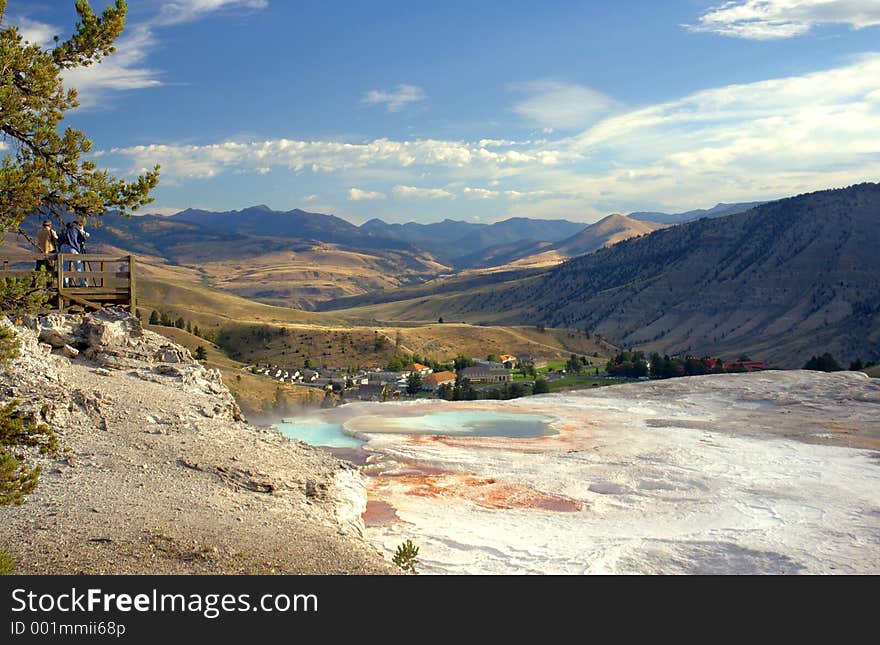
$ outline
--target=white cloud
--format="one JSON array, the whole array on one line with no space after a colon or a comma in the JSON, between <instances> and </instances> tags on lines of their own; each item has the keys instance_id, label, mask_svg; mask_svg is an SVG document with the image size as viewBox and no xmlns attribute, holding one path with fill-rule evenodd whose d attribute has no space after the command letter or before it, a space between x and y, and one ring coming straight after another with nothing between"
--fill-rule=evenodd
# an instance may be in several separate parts
<instances>
[{"instance_id":1,"label":"white cloud","mask_svg":"<svg viewBox=\"0 0 880 645\"><path fill-rule=\"evenodd\" d=\"M604 120L569 141L573 149L591 159L589 175L562 168L551 181L559 192L603 202L632 203L650 195L653 202L686 207L723 200L769 198L873 179L880 164L880 111L874 98L880 86L880 53L863 56L846 66L804 75L709 89L673 101L636 110Z\"/></svg>"},{"instance_id":2,"label":"white cloud","mask_svg":"<svg viewBox=\"0 0 880 645\"><path fill-rule=\"evenodd\" d=\"M493 199L504 198L514 200L524 200L540 198L548 198L553 194L549 191L541 190L530 191L506 190L502 191L482 188L466 187L462 190L463 196L481 199Z\"/></svg>"},{"instance_id":3,"label":"white cloud","mask_svg":"<svg viewBox=\"0 0 880 645\"><path fill-rule=\"evenodd\" d=\"M500 191L481 188L465 187L463 190L463 194L469 197L473 197L481 199L492 199L500 197L501 193Z\"/></svg>"},{"instance_id":4,"label":"white cloud","mask_svg":"<svg viewBox=\"0 0 880 645\"><path fill-rule=\"evenodd\" d=\"M319 198L317 194L309 194L302 198L302 201L307 202L312 202Z\"/></svg>"},{"instance_id":5,"label":"white cloud","mask_svg":"<svg viewBox=\"0 0 880 645\"><path fill-rule=\"evenodd\" d=\"M454 198L454 194L444 189L436 188L422 188L413 186L401 185L397 185L391 190L396 197L404 199L443 199Z\"/></svg>"},{"instance_id":6,"label":"white cloud","mask_svg":"<svg viewBox=\"0 0 880 645\"><path fill-rule=\"evenodd\" d=\"M543 148L527 148L519 150L481 147L478 143L430 139L409 141L379 139L365 143L293 140L281 138L262 141L232 141L203 145L156 144L114 149L110 152L130 158L135 172L161 162L164 176L176 176L182 178L209 178L225 170L279 166L295 171L332 172L369 168L396 170L430 167L452 170L457 169L489 174L517 167L546 167L563 163L575 153Z\"/></svg>"},{"instance_id":7,"label":"white cloud","mask_svg":"<svg viewBox=\"0 0 880 645\"><path fill-rule=\"evenodd\" d=\"M202 18L209 14L223 9L240 8L255 10L268 7L268 0L175 0L161 5L157 16L146 22L129 26L116 44L116 52L95 65L67 70L63 74L65 86L76 88L81 106L87 108L99 106L106 101L108 91L143 89L162 85L160 78L161 72L146 66L147 58L158 43L154 33L157 27L184 23ZM52 38L60 32L57 27L22 16L8 19L9 24L15 24L25 39L49 47L53 45Z\"/></svg>"},{"instance_id":8,"label":"white cloud","mask_svg":"<svg viewBox=\"0 0 880 645\"><path fill-rule=\"evenodd\" d=\"M339 174L336 194L344 196L352 184L395 187L384 191L388 197L431 199L461 197L474 203L504 201L506 212L565 214L707 206L719 201L766 199L880 178L880 53L861 56L840 67L804 75L708 89L665 102L606 117L573 136L547 141L516 142L479 138L476 142L427 139L411 140L380 139L356 143L278 139L262 141L231 141L202 145L153 144L112 150L116 164L135 172L161 162L164 181L213 177L226 172L252 171L258 168L288 169L295 173ZM417 188L426 183L443 188ZM495 214L503 209L492 203Z\"/></svg>"},{"instance_id":9,"label":"white cloud","mask_svg":"<svg viewBox=\"0 0 880 645\"><path fill-rule=\"evenodd\" d=\"M58 28L50 24L35 21L23 16L18 16L14 17L10 16L5 20L8 24L17 26L20 35L24 40L32 44L38 44L45 47L52 45L54 36L60 33Z\"/></svg>"},{"instance_id":10,"label":"white cloud","mask_svg":"<svg viewBox=\"0 0 880 645\"><path fill-rule=\"evenodd\" d=\"M727 36L758 40L782 39L805 34L819 24L846 24L856 29L880 25L880 3L876 0L736 0L712 8L701 16L697 25L686 25L690 30L712 32Z\"/></svg>"},{"instance_id":11,"label":"white cloud","mask_svg":"<svg viewBox=\"0 0 880 645\"><path fill-rule=\"evenodd\" d=\"M262 9L268 6L268 0L176 0L172 2L166 2L161 5L159 16L155 19L155 23L161 25L168 25L179 24L192 21L219 10L231 8Z\"/></svg>"},{"instance_id":12,"label":"white cloud","mask_svg":"<svg viewBox=\"0 0 880 645\"><path fill-rule=\"evenodd\" d=\"M141 25L133 28L117 42L117 51L98 64L66 70L64 74L64 86L76 88L81 107L94 107L100 105L105 99L107 90L132 90L158 86L162 84L159 78L160 72L144 66L149 53L156 44L155 36L148 27Z\"/></svg>"},{"instance_id":13,"label":"white cloud","mask_svg":"<svg viewBox=\"0 0 880 645\"><path fill-rule=\"evenodd\" d=\"M412 103L423 101L428 97L423 90L417 86L406 84L399 84L394 91L378 90L370 90L363 95L361 102L370 105L384 104L388 112L398 112L408 105Z\"/></svg>"},{"instance_id":14,"label":"white cloud","mask_svg":"<svg viewBox=\"0 0 880 645\"><path fill-rule=\"evenodd\" d=\"M386 194L379 192L367 191L356 188L349 188L349 200L354 201L365 201L382 200L386 199Z\"/></svg>"},{"instance_id":15,"label":"white cloud","mask_svg":"<svg viewBox=\"0 0 880 645\"><path fill-rule=\"evenodd\" d=\"M617 105L611 98L595 90L581 85L551 80L541 80L513 85L512 89L527 93L527 97L516 104L513 109L518 114L541 127L549 134L556 129L568 130L585 127L610 111Z\"/></svg>"}]
</instances>

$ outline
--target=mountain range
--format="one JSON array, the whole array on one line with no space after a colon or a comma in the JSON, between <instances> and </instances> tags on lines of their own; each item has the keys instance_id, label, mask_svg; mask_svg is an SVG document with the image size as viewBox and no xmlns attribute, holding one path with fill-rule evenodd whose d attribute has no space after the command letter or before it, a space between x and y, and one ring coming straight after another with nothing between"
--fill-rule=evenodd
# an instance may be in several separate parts
<instances>
[{"instance_id":1,"label":"mountain range","mask_svg":"<svg viewBox=\"0 0 880 645\"><path fill-rule=\"evenodd\" d=\"M708 209L697 209L684 212L671 214L662 212L631 212L628 217L636 220L654 222L669 225L679 224L704 218L714 218L739 213L761 205L768 202L756 201L758 202L734 203L719 203Z\"/></svg>"},{"instance_id":2,"label":"mountain range","mask_svg":"<svg viewBox=\"0 0 880 645\"><path fill-rule=\"evenodd\" d=\"M325 303L325 308L344 307L374 316L407 319L442 317L489 323L529 323L591 330L618 346L633 346L665 352L734 357L744 353L788 367L799 367L813 354L829 351L843 361L880 359L880 273L876 270L874 254L880 246L880 184L861 184L850 188L822 191L763 204L741 213L693 221L620 242L541 271L511 272L490 284L472 280L462 290L448 284L435 299L436 286L412 287L399 292L405 299L396 300L394 291Z\"/></svg>"},{"instance_id":3,"label":"mountain range","mask_svg":"<svg viewBox=\"0 0 880 645\"><path fill-rule=\"evenodd\" d=\"M238 211L215 212L189 209L172 216L149 215L124 218L109 212L93 230L89 249L136 253L153 278L213 286L256 301L307 310L344 312L350 318L401 321L463 320L484 324L527 324L588 330L619 346L630 346L670 353L719 354L729 358L744 353L788 367L802 365L809 355L830 351L841 360L880 360L880 279L874 267L873 251L880 246L880 186L864 184L764 203L728 204L678 214L650 213L613 214L591 225L567 221L514 218L491 224L449 220L428 224L389 224L377 218L358 226L336 216L298 210L278 212L261 205Z\"/></svg>"},{"instance_id":4,"label":"mountain range","mask_svg":"<svg viewBox=\"0 0 880 645\"><path fill-rule=\"evenodd\" d=\"M215 212L190 208L170 216L146 215L127 218L111 212L101 218L100 225L92 228L89 249L132 253L193 272L203 282L261 302L310 310L327 300L419 284L462 269L493 267L523 258L543 248L566 244L584 231L585 224L561 220L537 220L513 218L491 224L447 220L430 224L390 224L374 219L359 227L337 216L295 209L284 213L259 204L242 210ZM538 264L555 264L569 255L555 250L552 259ZM24 226L37 228L36 218ZM632 221L638 231L646 225ZM608 234L626 237L619 230ZM608 242L603 238L594 247Z\"/></svg>"}]
</instances>

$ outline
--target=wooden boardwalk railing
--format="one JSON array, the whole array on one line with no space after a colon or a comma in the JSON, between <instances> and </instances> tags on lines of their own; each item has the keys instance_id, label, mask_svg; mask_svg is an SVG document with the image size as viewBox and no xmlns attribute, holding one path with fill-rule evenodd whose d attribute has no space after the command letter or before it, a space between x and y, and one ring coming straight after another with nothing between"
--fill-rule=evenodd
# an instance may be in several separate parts
<instances>
[{"instance_id":1,"label":"wooden boardwalk railing","mask_svg":"<svg viewBox=\"0 0 880 645\"><path fill-rule=\"evenodd\" d=\"M59 311L66 311L73 308L84 309L99 309L106 306L115 305L125 307L133 312L136 304L135 273L135 257L98 254L57 254L47 255L28 253L0 257L1 262L0 277L28 277L40 260L47 261L54 279L50 286L53 291L51 300Z\"/></svg>"}]
</instances>

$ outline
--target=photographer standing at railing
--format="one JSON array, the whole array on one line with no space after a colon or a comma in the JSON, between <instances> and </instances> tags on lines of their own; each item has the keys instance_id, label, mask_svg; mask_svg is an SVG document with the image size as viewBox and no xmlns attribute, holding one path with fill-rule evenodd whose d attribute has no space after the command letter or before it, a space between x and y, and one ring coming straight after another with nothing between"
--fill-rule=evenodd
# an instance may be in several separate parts
<instances>
[{"instance_id":1,"label":"photographer standing at railing","mask_svg":"<svg viewBox=\"0 0 880 645\"><path fill-rule=\"evenodd\" d=\"M69 222L59 237L60 246L59 251L63 254L80 254L84 253L84 248L85 240L89 237L89 233L85 232L84 225L78 220ZM84 266L82 261L70 261L66 270L71 271L84 271ZM86 287L86 281L84 278L77 281L79 286ZM69 277L64 277L64 287L69 286Z\"/></svg>"},{"instance_id":2,"label":"photographer standing at railing","mask_svg":"<svg viewBox=\"0 0 880 645\"><path fill-rule=\"evenodd\" d=\"M37 250L44 255L54 254L58 252L59 242L59 237L52 227L52 220L44 220L37 236ZM36 270L39 271L42 267L47 272L51 273L54 269L54 264L45 257L36 261Z\"/></svg>"}]
</instances>

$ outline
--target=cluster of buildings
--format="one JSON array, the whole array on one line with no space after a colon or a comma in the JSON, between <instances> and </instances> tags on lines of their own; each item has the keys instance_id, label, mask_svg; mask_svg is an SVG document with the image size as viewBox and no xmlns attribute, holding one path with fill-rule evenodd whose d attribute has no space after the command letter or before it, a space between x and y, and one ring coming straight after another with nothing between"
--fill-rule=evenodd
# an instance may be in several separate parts
<instances>
[{"instance_id":1,"label":"cluster of buildings","mask_svg":"<svg viewBox=\"0 0 880 645\"><path fill-rule=\"evenodd\" d=\"M251 372L284 383L310 386L345 394L346 398L375 401L399 398L407 393L411 374L418 374L421 380L420 390L436 395L442 385L453 385L458 375L474 384L497 384L511 382L511 371L517 364L517 357L509 354L500 357L502 362L492 362L473 358L474 364L457 372L445 370L436 372L428 366L416 363L406 366L402 371L391 371L375 368L355 371L323 368L286 367L267 364L251 366Z\"/></svg>"}]
</instances>

